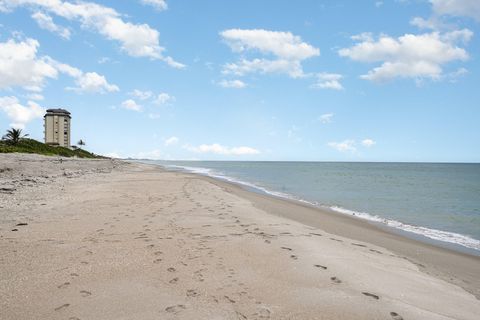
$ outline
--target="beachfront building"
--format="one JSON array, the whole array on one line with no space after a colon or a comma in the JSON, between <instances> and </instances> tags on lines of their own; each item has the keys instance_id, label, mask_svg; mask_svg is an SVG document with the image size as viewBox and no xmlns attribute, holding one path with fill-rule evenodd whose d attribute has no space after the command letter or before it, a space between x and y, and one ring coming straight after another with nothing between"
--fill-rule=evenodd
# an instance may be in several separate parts
<instances>
[{"instance_id":1,"label":"beachfront building","mask_svg":"<svg viewBox=\"0 0 480 320\"><path fill-rule=\"evenodd\" d=\"M70 112L64 109L48 109L44 117L44 125L45 143L51 145L67 147L70 148L70 125L71 119Z\"/></svg>"}]
</instances>

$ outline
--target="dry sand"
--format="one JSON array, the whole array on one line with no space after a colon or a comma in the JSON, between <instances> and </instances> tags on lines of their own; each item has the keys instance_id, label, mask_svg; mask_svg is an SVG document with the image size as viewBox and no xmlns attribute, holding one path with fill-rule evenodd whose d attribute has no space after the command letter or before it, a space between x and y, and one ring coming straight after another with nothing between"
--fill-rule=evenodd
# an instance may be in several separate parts
<instances>
[{"instance_id":1,"label":"dry sand","mask_svg":"<svg viewBox=\"0 0 480 320\"><path fill-rule=\"evenodd\" d=\"M169 172L147 165L105 160L63 160L33 155L0 155L0 319L323 319L479 319L480 303L472 293L479 292L480 264L478 258L454 253L414 242L350 219L326 214L305 206L249 193L237 187L194 175ZM312 219L311 212L318 212L320 219Z\"/></svg>"}]
</instances>

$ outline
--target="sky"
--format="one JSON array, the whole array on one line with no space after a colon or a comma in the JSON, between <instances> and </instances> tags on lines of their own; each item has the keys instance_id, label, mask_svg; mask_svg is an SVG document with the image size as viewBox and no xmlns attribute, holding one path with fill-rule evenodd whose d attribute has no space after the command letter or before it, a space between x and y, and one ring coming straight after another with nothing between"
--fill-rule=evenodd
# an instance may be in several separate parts
<instances>
[{"instance_id":1,"label":"sky","mask_svg":"<svg viewBox=\"0 0 480 320\"><path fill-rule=\"evenodd\" d=\"M82 138L90 151L108 156L176 160L336 161L480 162L480 0L353 0L347 1L289 0L209 0L199 1L157 0L88 1L60 0L0 0L0 130L4 132L11 127L20 128L32 138L43 141L43 115L48 108L65 108L72 113L72 145Z\"/></svg>"}]
</instances>

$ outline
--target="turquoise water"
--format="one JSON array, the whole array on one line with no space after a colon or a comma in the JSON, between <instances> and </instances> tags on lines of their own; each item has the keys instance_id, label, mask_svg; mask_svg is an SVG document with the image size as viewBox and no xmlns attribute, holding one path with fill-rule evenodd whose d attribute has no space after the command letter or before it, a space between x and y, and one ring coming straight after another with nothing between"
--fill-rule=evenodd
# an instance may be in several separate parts
<instances>
[{"instance_id":1,"label":"turquoise water","mask_svg":"<svg viewBox=\"0 0 480 320\"><path fill-rule=\"evenodd\" d=\"M414 234L480 251L480 164L389 163L338 163L316 162L230 162L202 161L153 161L169 169L190 171L242 184L262 192L307 202L317 206L328 207L339 212L352 215Z\"/></svg>"}]
</instances>

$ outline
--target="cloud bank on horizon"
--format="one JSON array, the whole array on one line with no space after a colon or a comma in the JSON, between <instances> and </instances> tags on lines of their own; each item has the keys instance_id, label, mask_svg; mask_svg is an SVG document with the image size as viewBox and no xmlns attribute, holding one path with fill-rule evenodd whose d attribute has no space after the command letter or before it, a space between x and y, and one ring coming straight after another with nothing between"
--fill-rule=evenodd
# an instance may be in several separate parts
<instances>
[{"instance_id":1,"label":"cloud bank on horizon","mask_svg":"<svg viewBox=\"0 0 480 320\"><path fill-rule=\"evenodd\" d=\"M421 4L405 2L383 3L372 2L370 7L352 16L370 29L359 30L336 16L348 2L337 7L309 1L293 9L302 13L298 19L291 18L288 8L280 6L268 17L247 17L248 5L217 5L218 20L200 17L197 30L186 30L189 22L193 24L203 6L163 0L141 0L108 6L99 1L35 0L0 0L0 82L0 107L2 124L23 129L42 118L48 104L71 104L77 114L95 113L87 105L103 104L102 114L113 122L109 130L122 136L127 122L135 123L125 140L133 139L129 146L116 145L115 150L107 149L107 141L99 142L97 151L121 156L144 155L159 158L231 158L266 159L295 158L298 153L304 158L365 159L384 158L395 149L385 147L399 138L387 133L389 128L375 128L371 120L379 116L379 123L391 120L377 110L381 107L417 94L427 104L422 92L426 85L432 96L444 92L446 86L464 96L477 91L458 88L461 81L469 89L478 77L478 45L475 39L480 21L480 0L431 0ZM359 15L382 11L386 14L377 22L385 22L385 29L363 21ZM397 12L396 7L402 9L404 19L389 20L388 15ZM382 97L381 90L388 91L393 87L400 88L394 97ZM152 147L139 136L149 129ZM323 24L319 17L326 15L335 23ZM379 99L374 110L367 111L374 99ZM351 109L358 103L365 111ZM266 1L258 10L275 3ZM419 123L413 130L422 135ZM411 137L409 143L417 144L417 137ZM356 117L364 118L362 128ZM195 128L199 121L209 124ZM404 118L413 111L407 108ZM455 111L453 104L447 114Z\"/></svg>"}]
</instances>

